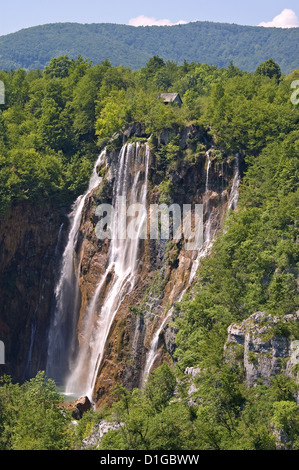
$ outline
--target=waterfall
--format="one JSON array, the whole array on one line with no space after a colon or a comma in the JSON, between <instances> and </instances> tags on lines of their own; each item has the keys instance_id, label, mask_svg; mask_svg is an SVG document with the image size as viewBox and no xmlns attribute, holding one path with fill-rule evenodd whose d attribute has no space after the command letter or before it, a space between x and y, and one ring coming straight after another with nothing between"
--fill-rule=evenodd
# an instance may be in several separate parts
<instances>
[{"instance_id":1,"label":"waterfall","mask_svg":"<svg viewBox=\"0 0 299 470\"><path fill-rule=\"evenodd\" d=\"M239 163L239 154L236 154L235 161L235 165L234 176L228 204L228 211L232 210L230 209L235 209L238 201L239 191L240 178Z\"/></svg>"},{"instance_id":2,"label":"waterfall","mask_svg":"<svg viewBox=\"0 0 299 470\"><path fill-rule=\"evenodd\" d=\"M205 224L204 233L204 243L202 247L198 252L197 257L195 261L192 266L189 284L189 286L192 282L199 266L200 260L206 256L209 252L212 246L215 233L212 229L213 215L208 209L209 205L209 173L211 161L210 160L210 153L211 149L206 153L208 160L206 175L206 185L204 197L203 196L205 210L204 210L207 215L207 219ZM238 201L239 191L240 177L239 164L239 156L240 155L236 154L234 169L234 175L228 203L227 216L229 215L230 211L235 209L237 205ZM222 175L223 173L223 166L222 168Z\"/></svg>"},{"instance_id":3,"label":"waterfall","mask_svg":"<svg viewBox=\"0 0 299 470\"><path fill-rule=\"evenodd\" d=\"M202 247L198 250L196 258L193 262L190 273L188 285L181 293L175 302L180 302L188 288L190 287L195 276L200 263L200 260L207 256L212 246L216 230L212 231L213 213L209 209L209 197L210 193L209 176L211 165L210 153L213 147L206 152L207 161L206 170L206 177L205 192L203 196L204 212L206 215L206 219L204 227L204 241ZM149 374L153 366L158 353L159 338L163 330L172 317L174 307L172 306L153 337L149 350L146 357L146 361L144 369L142 382L145 386ZM238 192L240 180L239 163L239 157L237 153L235 163L234 176L228 202L228 213L237 206L238 199Z\"/></svg>"},{"instance_id":4,"label":"waterfall","mask_svg":"<svg viewBox=\"0 0 299 470\"><path fill-rule=\"evenodd\" d=\"M124 145L120 152L114 187L113 201L114 215L112 226L112 237L110 243L108 265L104 275L99 280L93 296L83 318L80 334L80 345L74 368L67 379L66 386L66 394L86 395L91 399L102 359L107 338L114 318L124 298L131 292L135 285L139 257L138 256L139 244L147 219L146 211L142 212L141 216L138 220L136 236L132 237L126 236L116 236L122 232L119 219L122 201L125 199L127 206L138 203L146 206L149 159L149 146L137 143Z\"/></svg>"},{"instance_id":5,"label":"waterfall","mask_svg":"<svg viewBox=\"0 0 299 470\"><path fill-rule=\"evenodd\" d=\"M206 155L208 160L207 164L206 177L206 183L205 192L207 193L209 189L209 174L211 163L211 159L210 154L212 150L212 148L206 152Z\"/></svg>"},{"instance_id":6,"label":"waterfall","mask_svg":"<svg viewBox=\"0 0 299 470\"><path fill-rule=\"evenodd\" d=\"M200 259L206 255L211 244L211 218L208 210L209 200L209 175L211 163L210 151L211 153L213 147L206 152L207 161L206 170L206 175L205 192L203 197L204 211L207 215L206 223L204 229L204 241L202 247L197 253L196 259L193 262L190 273L188 285L180 294L176 300L176 302L180 302L182 299L188 287L190 286L198 268ZM174 307L172 306L153 337L149 350L146 357L146 361L144 369L142 382L145 386L149 374L153 366L158 353L157 349L158 349L159 338L161 333L172 317Z\"/></svg>"},{"instance_id":7,"label":"waterfall","mask_svg":"<svg viewBox=\"0 0 299 470\"><path fill-rule=\"evenodd\" d=\"M192 265L188 286L190 286L194 278L196 273L199 266L200 260L205 257L208 253L212 245L213 236L212 231L212 215L210 210L209 212L209 194L210 190L209 183L209 175L211 164L211 159L210 154L213 148L213 147L207 151L206 154L207 159L206 178L205 192L203 196L204 213L206 214L206 219L204 227L204 242L200 250L198 250L196 258Z\"/></svg>"},{"instance_id":8,"label":"waterfall","mask_svg":"<svg viewBox=\"0 0 299 470\"><path fill-rule=\"evenodd\" d=\"M146 359L146 361L143 373L142 384L145 385L147 381L149 373L150 373L155 361L157 354L159 339L161 333L170 319L171 319L173 311L173 306L169 311L165 318L156 332L152 340Z\"/></svg>"},{"instance_id":9,"label":"waterfall","mask_svg":"<svg viewBox=\"0 0 299 470\"><path fill-rule=\"evenodd\" d=\"M84 212L85 203L100 183L101 179L98 175L98 168L106 158L106 151L102 152L94 166L87 191L75 201L69 218L70 224L67 242L63 254L55 292L55 306L49 331L48 344L47 376L53 378L58 385L63 385L65 394L76 396L86 395L92 400L98 375L103 358L108 336L117 313L127 295L136 287L141 249L141 240L146 238L145 229L147 221L146 205L148 188L147 184L149 167L149 144L131 143L123 146L118 155L117 164L111 168L115 173L112 201L113 211L109 249L105 271L99 278L86 308L82 308L80 296L79 281L81 259L78 255L78 236ZM210 151L206 152L207 164L206 164L203 202L205 218L203 246L193 254L193 261L187 285L174 301L179 302L192 283L201 259L206 256L213 242L215 232L217 212L211 209L211 184L210 180L211 160ZM144 384L153 366L158 353L159 339L162 331L172 319L173 305L161 318L147 354L143 377ZM235 172L228 204L229 209L234 208L237 202L239 181L238 158L236 158ZM126 224L124 233L123 220L119 216L124 208L131 207L139 203L145 210L135 219L135 213L126 212ZM139 329L137 320L133 343L133 350L137 348ZM134 237L127 235L134 218Z\"/></svg>"},{"instance_id":10,"label":"waterfall","mask_svg":"<svg viewBox=\"0 0 299 470\"><path fill-rule=\"evenodd\" d=\"M35 309L34 314L31 320L30 329L31 333L30 334L30 342L27 357L26 364L24 368L23 376L23 380L24 380L31 375L32 360L35 343L36 338L36 334L38 327L38 314L40 305L43 299L42 286L42 280L44 277L43 266L42 268L40 278L39 295L37 305ZM57 240L54 252L54 259L56 260L59 255L59 249L61 241L63 225L63 222L60 226L58 233Z\"/></svg>"},{"instance_id":11,"label":"waterfall","mask_svg":"<svg viewBox=\"0 0 299 470\"><path fill-rule=\"evenodd\" d=\"M46 372L48 376L61 383L69 367L69 360L71 347L75 332L74 331L76 324L76 305L78 298L79 290L75 270L74 254L85 201L92 191L97 187L101 180L96 170L103 160L105 155L105 150L99 156L94 166L90 180L88 189L85 194L77 198L73 206L72 211L69 216L70 226L67 243L62 258L59 278L55 290L55 308L49 331L48 340L48 350ZM60 238L62 227L61 225L59 233Z\"/></svg>"}]
</instances>

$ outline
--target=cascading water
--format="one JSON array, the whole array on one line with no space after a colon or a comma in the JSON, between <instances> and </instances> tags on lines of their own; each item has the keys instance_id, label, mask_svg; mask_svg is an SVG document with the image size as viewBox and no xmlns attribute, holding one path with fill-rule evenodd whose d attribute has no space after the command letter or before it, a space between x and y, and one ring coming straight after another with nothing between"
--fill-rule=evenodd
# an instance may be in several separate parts
<instances>
[{"instance_id":1,"label":"cascading water","mask_svg":"<svg viewBox=\"0 0 299 470\"><path fill-rule=\"evenodd\" d=\"M206 220L204 228L204 238L202 246L198 251L195 260L193 261L190 273L188 285L181 293L175 302L180 302L188 288L189 288L196 274L201 259L203 259L209 252L212 246L216 230L212 230L213 216L212 211L209 210L209 197L210 193L209 176L211 165L211 156L210 155L213 147L206 152L207 161L206 172L205 192L203 196L204 213L206 214ZM149 374L154 364L158 354L159 337L166 326L171 320L174 308L174 306L172 306L158 328L153 338L148 352L146 357L146 361L144 369L142 382L145 386ZM236 154L234 176L228 202L228 213L237 206L238 199L240 178L239 165L239 156Z\"/></svg>"},{"instance_id":2,"label":"cascading water","mask_svg":"<svg viewBox=\"0 0 299 470\"><path fill-rule=\"evenodd\" d=\"M236 154L235 161L235 166L234 177L228 205L228 211L232 210L230 209L235 209L236 206L238 201L239 190L240 180L239 159L239 154Z\"/></svg>"},{"instance_id":3,"label":"cascading water","mask_svg":"<svg viewBox=\"0 0 299 470\"><path fill-rule=\"evenodd\" d=\"M198 252L196 258L193 262L190 274L188 285L180 294L176 300L176 302L180 302L182 299L187 289L190 285L194 277L198 267L200 259L205 256L210 246L211 238L211 221L208 212L208 203L209 181L209 175L211 164L211 160L210 153L212 149L211 149L206 152L207 161L206 174L205 193L203 199L205 212L208 214L204 232L204 240L203 244L201 248ZM153 366L158 353L159 338L163 330L172 317L174 307L171 307L154 336L147 354L146 359L143 375L142 384L146 384L148 376Z\"/></svg>"},{"instance_id":4,"label":"cascading water","mask_svg":"<svg viewBox=\"0 0 299 470\"><path fill-rule=\"evenodd\" d=\"M192 266L190 277L189 286L193 280L199 266L200 260L206 256L209 252L213 244L213 240L215 235L216 230L212 230L213 216L209 208L209 172L211 163L210 154L212 148L206 153L208 160L206 174L206 184L205 193L203 199L204 200L205 212L207 214L207 218L204 231L204 242L202 248L198 252L197 257L195 261ZM237 153L235 160L234 176L230 192L227 210L227 216L229 215L230 211L235 209L238 202L239 190L240 179L239 160L239 156ZM223 163L222 165L222 176L223 174Z\"/></svg>"},{"instance_id":5,"label":"cascading water","mask_svg":"<svg viewBox=\"0 0 299 470\"><path fill-rule=\"evenodd\" d=\"M55 293L55 308L50 327L48 338L48 353L46 371L47 375L56 380L57 384L61 384L69 368L69 361L76 322L76 306L79 292L78 287L78 283L75 271L74 254L85 201L92 191L97 187L101 180L97 173L97 169L104 159L105 151L102 151L96 162L89 183L88 191L82 196L78 197L73 206L72 212L69 216L70 222L70 228L67 243L63 254L59 279L56 286Z\"/></svg>"},{"instance_id":6,"label":"cascading water","mask_svg":"<svg viewBox=\"0 0 299 470\"><path fill-rule=\"evenodd\" d=\"M146 205L149 158L149 149L148 145L137 144L125 144L120 153L114 188L113 201L114 215L112 227L112 236L110 244L108 267L99 282L92 299L85 313L82 324L80 345L75 365L66 382L66 394L87 395L91 400L98 372L102 360L106 342L112 323L119 308L126 295L131 292L135 285L138 262L138 252L140 240L144 238L143 233L146 227L147 216L145 210L138 219L134 236L117 236L122 233L120 212L124 200L128 207L140 203L145 209Z\"/></svg>"},{"instance_id":7,"label":"cascading water","mask_svg":"<svg viewBox=\"0 0 299 470\"><path fill-rule=\"evenodd\" d=\"M86 202L101 181L97 169L105 161L105 151L101 153L94 167L88 189L85 194L77 199L70 215L70 229L62 260L60 275L55 292L56 306L49 334L47 375L55 379L56 383L64 386L64 394L76 396L86 395L92 399L108 336L115 317L126 296L131 293L137 284L138 274L138 263L141 251L140 239L146 238L146 233L142 236L147 220L146 202L147 196L147 184L149 164L149 148L147 144L126 144L119 153L116 167L112 203L114 211L111 230L112 234L105 272L100 277L87 307L82 310L79 285L79 281L82 252L78 253L78 235ZM203 197L203 205L205 218L202 247L193 254L193 262L187 284L174 301L179 302L192 282L201 259L208 253L213 241L219 215L211 206L211 185L210 181L211 159L210 151L207 151L205 190ZM160 319L160 323L152 340L143 371L143 383L145 383L157 357L160 335L172 318L173 306ZM138 203L145 209L138 218L134 225L135 236L123 236L123 225L118 216L123 209ZM238 158L236 158L235 173L228 203L228 209L234 208L237 202L239 181ZM140 331L137 321L131 350L136 349ZM126 213L126 223L130 216L134 218L136 213Z\"/></svg>"},{"instance_id":8,"label":"cascading water","mask_svg":"<svg viewBox=\"0 0 299 470\"><path fill-rule=\"evenodd\" d=\"M204 213L206 214L206 220L204 230L204 240L203 244L201 248L198 252L195 260L192 265L189 281L189 287L194 279L196 273L199 266L200 260L206 256L210 249L212 245L213 238L212 227L212 215L209 209L209 190L210 192L209 183L209 176L211 164L211 158L210 154L213 147L206 152L207 161L206 176L205 192L203 196Z\"/></svg>"}]
</instances>

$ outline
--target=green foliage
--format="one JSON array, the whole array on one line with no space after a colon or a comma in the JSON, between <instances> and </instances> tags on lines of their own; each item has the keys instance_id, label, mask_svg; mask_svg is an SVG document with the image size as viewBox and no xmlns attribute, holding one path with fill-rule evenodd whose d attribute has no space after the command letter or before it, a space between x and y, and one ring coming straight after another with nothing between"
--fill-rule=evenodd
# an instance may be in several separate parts
<instances>
[{"instance_id":1,"label":"green foliage","mask_svg":"<svg viewBox=\"0 0 299 470\"><path fill-rule=\"evenodd\" d=\"M281 71L279 65L274 62L272 58L269 59L258 66L255 73L258 75L268 76L270 78L274 78L277 80L279 80L281 76Z\"/></svg>"},{"instance_id":2,"label":"green foliage","mask_svg":"<svg viewBox=\"0 0 299 470\"><path fill-rule=\"evenodd\" d=\"M173 395L174 393L176 382L173 373L169 367L164 363L162 366L154 371L150 377L146 385L145 393L147 397L150 401L153 408L157 411L161 411L167 404Z\"/></svg>"},{"instance_id":3,"label":"green foliage","mask_svg":"<svg viewBox=\"0 0 299 470\"><path fill-rule=\"evenodd\" d=\"M124 89L110 92L109 97L105 100L105 104L98 119L96 123L96 133L100 139L107 139L109 138L118 131L121 131L127 121L126 116L126 109L123 103L125 95Z\"/></svg>"},{"instance_id":4,"label":"green foliage","mask_svg":"<svg viewBox=\"0 0 299 470\"><path fill-rule=\"evenodd\" d=\"M273 142L276 135L286 135L296 129L298 113L290 101L290 89L286 86L287 82L282 82L278 85L275 78L271 79L267 76L262 76L245 74L220 83L213 86L208 108L207 117L217 135L217 142L220 148L230 153L242 152L256 156L268 143Z\"/></svg>"},{"instance_id":5,"label":"green foliage","mask_svg":"<svg viewBox=\"0 0 299 470\"><path fill-rule=\"evenodd\" d=\"M60 409L58 405L61 400L61 396L57 393L55 383L51 380L46 378L44 372L39 372L36 377L21 385L12 383L9 378L5 377L1 378L0 395L1 408L0 411L0 448L6 450L64 450L70 448L70 442L68 428L70 420L65 413Z\"/></svg>"},{"instance_id":6,"label":"green foliage","mask_svg":"<svg viewBox=\"0 0 299 470\"><path fill-rule=\"evenodd\" d=\"M173 373L168 365L164 364L151 374L144 390L134 389L132 393L121 387L116 387L115 394L116 400L109 413L110 419L122 424L118 431L109 431L102 439L100 449L111 450L146 450L153 449L157 450L188 449L192 432L191 413L186 404L178 402L173 398L176 381Z\"/></svg>"},{"instance_id":7,"label":"green foliage","mask_svg":"<svg viewBox=\"0 0 299 470\"><path fill-rule=\"evenodd\" d=\"M99 151L95 142L96 101L104 76L112 67L107 63L93 67L88 61L79 56L77 61L64 56L52 60L44 72L36 71L26 72L22 70L0 74L6 86L6 103L0 112L0 209L2 214L13 204L26 200L34 200L42 203L51 199L55 205L61 204L68 205L86 188L93 163Z\"/></svg>"},{"instance_id":8,"label":"green foliage","mask_svg":"<svg viewBox=\"0 0 299 470\"><path fill-rule=\"evenodd\" d=\"M154 372L147 387L143 390L134 389L132 393L121 387L116 387L115 396L116 400L112 406L111 410L107 410L106 418L122 424L118 431L109 431L103 438L100 445L100 450L272 450L276 449L276 439L272 429L284 430L295 447L298 440L298 407L292 396L295 383L283 376L278 376L272 387L260 386L247 390L242 383L242 371L223 363L221 370L216 363L211 362L208 370L201 372L195 383L197 391L191 397L198 400L196 407L187 405L182 376L176 383L165 363ZM187 391L191 383L186 381L185 387ZM174 390L178 399L174 398Z\"/></svg>"},{"instance_id":9,"label":"green foliage","mask_svg":"<svg viewBox=\"0 0 299 470\"><path fill-rule=\"evenodd\" d=\"M159 196L160 194L159 200L160 204L168 204L172 201L171 200L170 196L172 188L172 184L170 180L165 180L161 182L159 186Z\"/></svg>"},{"instance_id":10,"label":"green foliage","mask_svg":"<svg viewBox=\"0 0 299 470\"><path fill-rule=\"evenodd\" d=\"M94 24L60 23L39 26L23 30L0 38L1 55L0 68L8 70L21 68L28 69L44 68L53 57L67 56L75 60L79 54L89 57L96 65L108 58L114 66L123 65L137 70L149 63L149 73L153 70L158 72L163 71L163 61L173 61L182 64L187 68L186 62L198 62L215 65L219 67L229 67L230 75L238 74L238 69L254 72L260 63L271 57L278 63L284 73L289 73L298 66L297 51L294 45L298 43L298 29L267 28L208 22L192 22L185 25L158 27L135 28L126 25L108 24ZM67 60L60 60L50 68L56 74L67 74L69 66ZM167 83L168 75L163 73L163 87ZM232 56L234 61L233 68L231 64ZM156 59L150 59L154 53Z\"/></svg>"},{"instance_id":11,"label":"green foliage","mask_svg":"<svg viewBox=\"0 0 299 470\"><path fill-rule=\"evenodd\" d=\"M298 339L298 326L292 322L284 323L284 315L294 313L298 307L298 237L299 109L290 102L290 83L297 75L282 77L274 61L264 62L253 75L243 72L231 62L226 69L193 62L180 65L157 56L147 59L147 65L134 72L122 66L113 67L109 61L94 66L80 56L76 60L63 56L52 60L44 72L32 71L0 72L0 78L6 84L7 100L0 113L0 207L2 214L13 204L23 201L46 202L67 205L85 190L98 149L107 143L110 149L119 148L122 142L121 130L135 123L140 124L146 137L151 136L151 146L156 158L157 171L154 175L161 202L169 203L179 191L171 177L178 168L190 169L204 155L209 138L214 146L212 156L219 165L239 152L240 168L243 173L238 209L227 217L224 229L215 241L210 255L201 261L193 294L177 305L175 319L177 368L175 372L164 364L151 375L144 389L130 392L122 387L116 387L114 405L100 414L87 413L75 430L70 427L69 418L58 406L59 399L54 384L42 374L20 386L4 378L0 390L0 447L4 449L54 449L79 448L81 440L90 433L95 422L103 417L122 424L118 431L110 431L101 442L101 449L162 449L273 449L276 445L272 424L287 433L293 446L298 446L298 425L294 399L296 388L292 380L284 376L274 376L270 388L260 385L249 391L244 385L244 372L239 364L228 365L223 354L230 323L241 321L259 310L282 318L271 334ZM187 142L187 149L183 149L177 132L188 124L196 124L205 132L206 142ZM154 279L140 307L131 306L132 315L145 314L147 295L160 297L167 280L162 270ZM179 372L190 366L200 368L202 372L196 382L196 408L187 404L189 382ZM157 97L164 90L180 92L184 106L167 106ZM168 130L169 140L166 145L158 145L160 132ZM176 250L168 258L169 262L176 262ZM256 365L256 357L250 356L251 362ZM13 286L14 278L7 280Z\"/></svg>"},{"instance_id":12,"label":"green foliage","mask_svg":"<svg viewBox=\"0 0 299 470\"><path fill-rule=\"evenodd\" d=\"M77 421L74 427L69 427L70 442L71 448L75 450L80 450L81 448L83 439L89 437L92 432L95 425L100 422L106 412L105 408L101 412L93 411L95 410L90 410L84 413L81 419Z\"/></svg>"},{"instance_id":13,"label":"green foliage","mask_svg":"<svg viewBox=\"0 0 299 470\"><path fill-rule=\"evenodd\" d=\"M280 401L273 404L274 413L273 414L273 421L278 430L283 430L288 433L293 430L295 425L298 429L299 424L298 407L295 402L285 401Z\"/></svg>"},{"instance_id":14,"label":"green foliage","mask_svg":"<svg viewBox=\"0 0 299 470\"><path fill-rule=\"evenodd\" d=\"M87 186L88 172L99 151L95 141L101 147L130 124L139 123L147 136L157 137L162 131L169 130L171 135L176 135L179 128L192 123L212 128L217 137L216 157L221 162L227 153L241 151L255 156L278 135L292 135L296 128L298 113L289 100L290 79L281 79L279 83L265 74L249 74L241 71L231 63L226 69L200 64L184 62L182 66L154 55L148 62L146 66L135 72L122 66L114 67L106 59L101 65L95 65L80 56L75 60L65 55L52 59L43 72L19 70L15 72L0 72L6 87L6 103L0 114L0 151L1 157L0 178L2 182L0 198L2 214L12 203L26 199L36 199L37 191L40 202L49 197L57 204L68 204ZM169 143L157 150L160 170L163 174L171 168L175 169L182 156L180 142L172 137ZM180 92L183 99L183 106L166 106L158 97L160 92L166 90ZM281 289L291 289L291 283L285 279L281 284ZM273 285L271 289L278 290L278 285ZM268 147L269 151L279 151L274 148Z\"/></svg>"},{"instance_id":15,"label":"green foliage","mask_svg":"<svg viewBox=\"0 0 299 470\"><path fill-rule=\"evenodd\" d=\"M69 75L69 71L73 61L69 59L67 55L63 56L62 56L55 58L53 58L50 62L45 68L45 75L47 75L51 78L64 78L68 76Z\"/></svg>"}]
</instances>

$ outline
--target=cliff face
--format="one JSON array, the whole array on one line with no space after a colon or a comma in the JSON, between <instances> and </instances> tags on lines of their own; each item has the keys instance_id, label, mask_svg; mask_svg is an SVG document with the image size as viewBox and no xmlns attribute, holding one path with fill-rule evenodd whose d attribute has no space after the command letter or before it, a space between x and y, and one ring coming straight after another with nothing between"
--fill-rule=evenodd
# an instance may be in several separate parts
<instances>
[{"instance_id":1,"label":"cliff face","mask_svg":"<svg viewBox=\"0 0 299 470\"><path fill-rule=\"evenodd\" d=\"M196 268L200 261L200 254L196 251L185 250L184 241L176 242L172 240L152 240L148 237L140 242L138 250L138 263L135 276L134 287L122 299L109 329L102 358L98 368L94 388L93 399L98 406L110 400L110 393L116 383L121 383L128 388L141 387L148 372L166 360L171 363L173 359L175 333L169 324L171 320L171 307L192 284ZM219 162L203 151L189 162L184 159L176 163L167 176L172 188L167 195L169 204L204 204L204 238L207 242L206 249L223 224L228 206L233 204L233 185L236 180L236 162L234 158ZM83 339L82 327L86 322L86 313L108 265L110 241L99 241L96 236L96 207L103 202L112 202L119 159L119 150L107 151L101 172L105 175L101 184L88 198L85 204L76 247L76 259L80 261L78 275L81 303L77 331L77 341L76 350L80 350ZM149 160L147 206L160 203L162 199L159 172L161 163L155 149L150 149ZM194 142L199 142L201 137L196 129L187 129L180 137L180 145L182 149L192 152L191 148ZM98 315L109 294L109 277L102 288L98 306ZM170 136L166 133L160 137L160 144L166 145ZM135 171L132 167L131 174Z\"/></svg>"},{"instance_id":2,"label":"cliff face","mask_svg":"<svg viewBox=\"0 0 299 470\"><path fill-rule=\"evenodd\" d=\"M286 315L283 317L277 317L265 314L264 312L257 312L239 324L232 324L228 329L228 337L225 349L227 359L233 363L240 362L245 374L245 380L248 387L254 387L260 382L268 386L271 386L271 380L275 375L282 374L294 379L298 384L299 378L298 372L299 356L299 341L294 338L292 333L298 323L299 315L299 310L296 315ZM299 397L297 392L295 398L299 404Z\"/></svg>"},{"instance_id":3,"label":"cliff face","mask_svg":"<svg viewBox=\"0 0 299 470\"><path fill-rule=\"evenodd\" d=\"M24 203L14 207L10 211L0 222L0 325L1 339L5 345L5 365L0 366L0 374L9 374L16 380L21 380L32 377L39 370L45 368L47 345L47 337L56 272L59 258L59 236L62 244L63 230L59 231L62 221L61 215L50 204L46 207L39 207Z\"/></svg>"},{"instance_id":4,"label":"cliff face","mask_svg":"<svg viewBox=\"0 0 299 470\"><path fill-rule=\"evenodd\" d=\"M94 380L89 394L98 407L110 400L110 393L117 382L130 389L142 386L149 372L165 360L172 363L175 346L175 330L170 326L173 306L192 285L201 258L207 254L214 237L223 225L228 209L235 206L240 173L237 158L223 159L209 147L201 131L192 127L177 134L177 152L171 164L161 157L161 151L173 138L168 131L163 133L155 144L150 147L146 144L142 130L135 126L123 133L123 144L131 137L143 139L144 143L108 149L95 167L89 192L76 202L75 222L70 218L71 226L66 217L50 206L38 209L27 204L16 206L0 224L0 304L1 338L6 347L6 365L1 367L0 372L10 374L19 381L34 376L38 370L53 370L53 379L67 379L76 373L76 383L88 390L91 375L90 362L94 361ZM204 243L199 251L186 249L184 240L151 239L149 235L135 244L112 246L110 240L97 238L96 228L99 221L97 209L100 204L113 204L117 189L121 186L131 201L144 196L147 209L152 204L203 205ZM55 305L54 292L63 277L66 289L61 289ZM68 273L62 271L66 253L69 258ZM111 246L119 254L111 261ZM131 253L130 264L125 259L125 251ZM55 347L50 354L49 337ZM72 239L70 231L73 227L76 231ZM67 293L69 299L60 299Z\"/></svg>"}]
</instances>

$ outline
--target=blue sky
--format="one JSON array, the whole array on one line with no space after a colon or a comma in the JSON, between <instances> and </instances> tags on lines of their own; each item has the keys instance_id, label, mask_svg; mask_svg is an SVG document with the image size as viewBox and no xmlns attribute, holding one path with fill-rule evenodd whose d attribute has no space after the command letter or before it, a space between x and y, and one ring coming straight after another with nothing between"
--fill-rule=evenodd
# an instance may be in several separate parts
<instances>
[{"instance_id":1,"label":"blue sky","mask_svg":"<svg viewBox=\"0 0 299 470\"><path fill-rule=\"evenodd\" d=\"M138 0L55 0L7 0L1 2L0 9L0 35L6 34L28 27L46 23L61 22L98 23L102 22L138 25L147 24L174 24L180 21L187 22L201 20L220 22L235 23L243 25L258 25L262 23L266 26L275 26L282 27L299 26L299 0L253 0L246 2L240 2L240 0L168 0L164 1L158 0L150 0L146 1Z\"/></svg>"}]
</instances>

